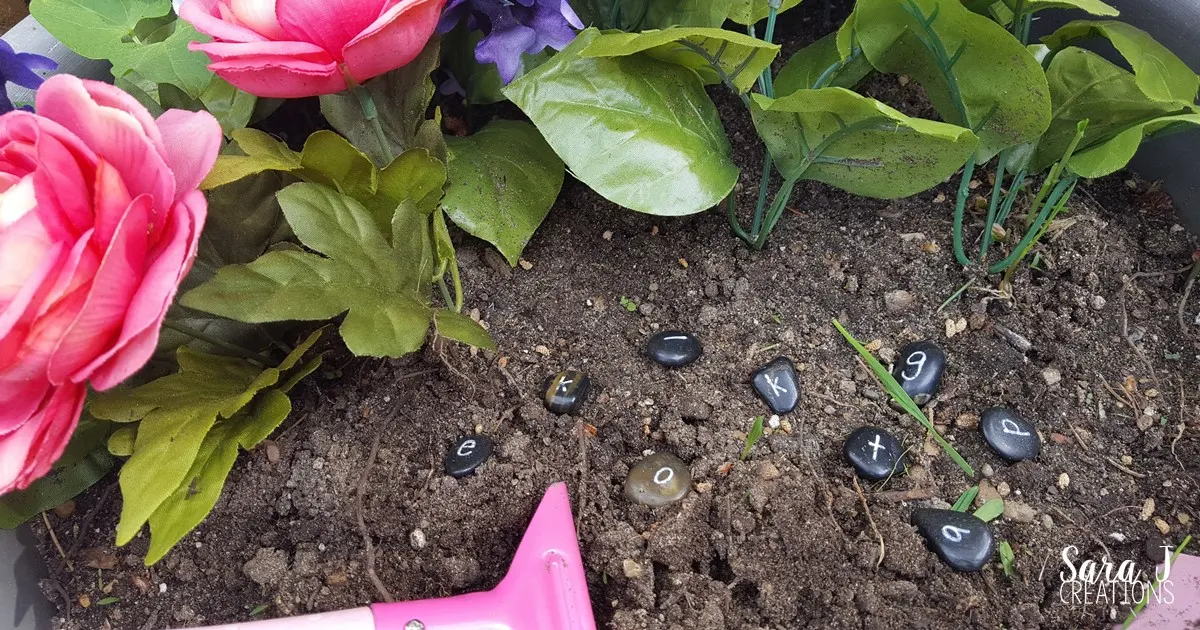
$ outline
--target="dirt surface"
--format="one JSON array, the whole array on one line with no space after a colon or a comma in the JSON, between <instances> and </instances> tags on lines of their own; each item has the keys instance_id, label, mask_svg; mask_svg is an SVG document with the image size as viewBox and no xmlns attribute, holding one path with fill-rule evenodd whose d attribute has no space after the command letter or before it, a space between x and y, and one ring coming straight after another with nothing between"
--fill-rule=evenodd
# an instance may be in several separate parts
<instances>
[{"instance_id":1,"label":"dirt surface","mask_svg":"<svg viewBox=\"0 0 1200 630\"><path fill-rule=\"evenodd\" d=\"M1196 337L1185 337L1176 314L1196 241L1181 229L1167 199L1146 183L1124 175L1082 185L1070 214L1040 251L1039 271L1019 272L1008 300L982 280L939 313L939 305L972 277L954 262L950 241L952 183L898 203L853 198L821 185L803 185L765 252L748 254L732 236L721 212L668 220L622 211L573 180L523 256L533 267L510 269L485 244L465 238L458 248L470 308L489 326L501 352L473 354L452 345L398 361L355 361L336 353L325 373L297 389L297 411L275 438L278 461L264 448L241 456L213 515L155 568L141 567L146 537L122 549L111 548L120 498L100 487L81 498L72 517L48 516L65 547L79 540L73 572L65 570L40 521L34 525L54 573L45 591L60 604L62 629L185 627L349 608L380 600L366 573L354 495L376 435L380 450L368 480L363 516L374 542L379 577L397 599L435 597L490 588L500 580L540 496L555 480L569 483L598 627L609 629L834 628L1098 628L1126 614L1127 602L1060 602L1061 552L1074 544L1080 559L1131 559L1150 572L1162 549L1197 531L1200 460ZM908 521L913 507L949 505L972 484L914 421L890 409L880 389L829 321L836 316L885 359L907 342L926 338L944 346L950 363L931 415L980 475L984 495L1005 495L1011 512L991 526L1015 550L1015 577L1007 578L996 561L977 574L956 574L931 553ZM752 371L780 354L797 362L804 391L801 406L755 446L748 462L737 461L753 418L767 411L747 383ZM865 507L840 452L844 437L864 423L888 427L910 450L914 469L884 484L863 484ZM630 467L647 451L669 451L690 464L694 491L679 504L654 510L628 503L620 489ZM1012 405L1037 425L1045 446L1035 461L1007 465L986 446L976 426L979 411L996 404ZM584 370L594 379L591 398L577 417L555 417L537 398L544 378L565 367ZM701 361L673 372L654 365L641 353L648 336L663 328L695 331L706 346ZM454 438L480 429L496 442L496 452L474 476L457 480L442 474L442 457ZM721 100L743 175L738 204L751 207L761 154L745 116ZM806 33L821 29L821 6L792 13L787 23ZM1033 347L1024 354L998 332L1000 326L1025 337ZM896 311L884 296L909 291L912 303ZM1184 314L1193 335L1196 305ZM948 320L965 328L948 338Z\"/></svg>"}]
</instances>

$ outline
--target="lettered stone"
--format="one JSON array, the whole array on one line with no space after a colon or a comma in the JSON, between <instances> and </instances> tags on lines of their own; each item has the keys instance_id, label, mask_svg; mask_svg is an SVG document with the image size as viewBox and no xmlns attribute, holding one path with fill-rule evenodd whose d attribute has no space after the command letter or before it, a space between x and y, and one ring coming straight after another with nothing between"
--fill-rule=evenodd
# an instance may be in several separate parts
<instances>
[{"instance_id":1,"label":"lettered stone","mask_svg":"<svg viewBox=\"0 0 1200 630\"><path fill-rule=\"evenodd\" d=\"M897 360L893 368L893 376L905 391L917 405L922 406L929 402L938 392L946 363L946 356L943 350L933 342L920 341L906 345L900 349Z\"/></svg>"},{"instance_id":2,"label":"lettered stone","mask_svg":"<svg viewBox=\"0 0 1200 630\"><path fill-rule=\"evenodd\" d=\"M688 465L673 454L658 452L644 457L632 467L624 483L624 494L630 501L652 507L662 507L683 499L691 489L691 473Z\"/></svg>"},{"instance_id":3,"label":"lettered stone","mask_svg":"<svg viewBox=\"0 0 1200 630\"><path fill-rule=\"evenodd\" d=\"M969 513L941 509L919 508L912 513L912 521L928 544L947 565L956 570L963 572L975 572L985 566L992 556L995 548L994 537L988 525L980 519Z\"/></svg>"},{"instance_id":4,"label":"lettered stone","mask_svg":"<svg viewBox=\"0 0 1200 630\"><path fill-rule=\"evenodd\" d=\"M903 474L906 468L904 452L898 440L885 430L871 426L866 426L853 431L847 438L843 447L844 456L862 478L874 481L884 480L891 476Z\"/></svg>"},{"instance_id":5,"label":"lettered stone","mask_svg":"<svg viewBox=\"0 0 1200 630\"><path fill-rule=\"evenodd\" d=\"M581 372L571 370L567 370L550 377L546 382L544 388L544 401L548 410L557 414L572 414L579 410L585 400L590 389L590 378Z\"/></svg>"},{"instance_id":6,"label":"lettered stone","mask_svg":"<svg viewBox=\"0 0 1200 630\"><path fill-rule=\"evenodd\" d=\"M455 477L460 478L472 474L493 452L493 443L489 438L481 434L463 437L451 446L445 457L444 464L446 473Z\"/></svg>"},{"instance_id":7,"label":"lettered stone","mask_svg":"<svg viewBox=\"0 0 1200 630\"><path fill-rule=\"evenodd\" d=\"M702 353L702 347L698 338L690 333L678 331L665 331L652 335L647 344L647 354L656 362L666 367L681 367L691 363L698 359Z\"/></svg>"},{"instance_id":8,"label":"lettered stone","mask_svg":"<svg viewBox=\"0 0 1200 630\"><path fill-rule=\"evenodd\" d=\"M794 364L791 360L785 357L778 357L754 373L752 380L753 387L756 392L767 404L774 414L785 414L794 410L800 400L800 389Z\"/></svg>"},{"instance_id":9,"label":"lettered stone","mask_svg":"<svg viewBox=\"0 0 1200 630\"><path fill-rule=\"evenodd\" d=\"M1015 462L1035 458L1040 452L1041 442L1035 427L1030 423L1019 416L1014 410L1003 407L993 407L982 412L980 420L980 426L984 439L995 452L1008 461Z\"/></svg>"}]
</instances>

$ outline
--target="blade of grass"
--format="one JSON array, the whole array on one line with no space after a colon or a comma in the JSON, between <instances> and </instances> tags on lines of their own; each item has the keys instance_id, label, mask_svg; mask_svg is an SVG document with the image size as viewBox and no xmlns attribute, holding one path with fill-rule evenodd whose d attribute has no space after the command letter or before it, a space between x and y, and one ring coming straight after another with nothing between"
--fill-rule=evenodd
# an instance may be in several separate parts
<instances>
[{"instance_id":1,"label":"blade of grass","mask_svg":"<svg viewBox=\"0 0 1200 630\"><path fill-rule=\"evenodd\" d=\"M834 317L832 323L861 356L884 386L888 393L903 409L924 426L955 463L961 468L969 478L974 478L976 472L966 461L937 431L932 423L893 377L875 357Z\"/></svg>"},{"instance_id":2,"label":"blade of grass","mask_svg":"<svg viewBox=\"0 0 1200 630\"><path fill-rule=\"evenodd\" d=\"M956 500L951 509L960 512L966 512L977 496L979 492L979 486L975 485L967 490Z\"/></svg>"},{"instance_id":3,"label":"blade of grass","mask_svg":"<svg viewBox=\"0 0 1200 630\"><path fill-rule=\"evenodd\" d=\"M1006 577L1012 578L1015 574L1013 566L1015 555L1010 545L1007 541L1001 541L998 545L998 552L1003 569Z\"/></svg>"},{"instance_id":4,"label":"blade of grass","mask_svg":"<svg viewBox=\"0 0 1200 630\"><path fill-rule=\"evenodd\" d=\"M1149 590L1130 613L1122 626L1123 630L1129 627L1136 617L1146 606L1152 593L1156 591L1161 582L1160 576L1156 573L1155 580ZM1170 561L1173 564L1177 558L1188 545L1193 537L1189 534L1176 549L1172 554Z\"/></svg>"},{"instance_id":5,"label":"blade of grass","mask_svg":"<svg viewBox=\"0 0 1200 630\"><path fill-rule=\"evenodd\" d=\"M1003 514L1004 508L1004 503L1002 499L996 498L988 500L974 512L974 515L985 522L989 522L996 519Z\"/></svg>"},{"instance_id":6,"label":"blade of grass","mask_svg":"<svg viewBox=\"0 0 1200 630\"><path fill-rule=\"evenodd\" d=\"M761 438L764 433L763 425L765 416L759 415L755 420L751 429L746 439L745 445L740 457L743 461L747 459L755 443Z\"/></svg>"}]
</instances>

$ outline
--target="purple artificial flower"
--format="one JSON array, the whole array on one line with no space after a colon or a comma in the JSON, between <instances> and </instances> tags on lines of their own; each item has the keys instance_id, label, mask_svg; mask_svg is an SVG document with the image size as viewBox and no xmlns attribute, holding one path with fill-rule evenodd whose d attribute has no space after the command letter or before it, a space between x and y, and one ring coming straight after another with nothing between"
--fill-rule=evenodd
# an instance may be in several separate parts
<instances>
[{"instance_id":1,"label":"purple artificial flower","mask_svg":"<svg viewBox=\"0 0 1200 630\"><path fill-rule=\"evenodd\" d=\"M504 84L510 83L520 72L523 54L536 54L548 47L561 51L575 38L576 30L585 27L566 0L450 0L439 23L439 32L446 33L466 18L468 29L481 31L484 35L476 47L475 57L479 63L495 63Z\"/></svg>"},{"instance_id":2,"label":"purple artificial flower","mask_svg":"<svg viewBox=\"0 0 1200 630\"><path fill-rule=\"evenodd\" d=\"M0 115L16 109L7 94L7 84L11 82L23 87L36 90L43 82L45 78L35 72L39 70L52 70L57 68L57 64L52 60L46 57L30 53L17 53L6 40L0 39ZM23 105L22 110L32 111L32 107Z\"/></svg>"}]
</instances>

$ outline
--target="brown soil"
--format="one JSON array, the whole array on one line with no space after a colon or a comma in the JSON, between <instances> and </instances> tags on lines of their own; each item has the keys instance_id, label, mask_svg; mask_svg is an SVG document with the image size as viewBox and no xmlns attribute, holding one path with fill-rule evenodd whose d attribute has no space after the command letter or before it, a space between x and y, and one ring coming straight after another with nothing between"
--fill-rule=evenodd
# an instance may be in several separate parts
<instances>
[{"instance_id":1,"label":"brown soil","mask_svg":"<svg viewBox=\"0 0 1200 630\"><path fill-rule=\"evenodd\" d=\"M102 487L83 496L73 517L49 517L65 546L82 537L74 572L65 571L40 522L34 525L54 574L45 591L61 605L61 629L182 627L245 620L262 604L260 619L359 606L379 599L364 570L364 544L357 528L354 493L375 436L382 436L364 507L382 580L399 600L489 589L499 581L546 485L562 479L570 485L597 624L605 629L837 628L1097 628L1126 614L1128 604L1063 604L1059 598L1062 548L1075 544L1082 558L1134 559L1145 570L1196 527L1200 441L1197 437L1197 342L1183 334L1176 313L1195 243L1154 188L1125 175L1081 186L1069 217L1041 251L1040 269L1017 274L1011 300L973 289L938 313L939 305L970 278L954 261L950 243L952 183L898 203L858 199L821 185L804 185L764 253L747 253L732 236L720 212L670 220L623 211L572 180L525 254L533 269L510 269L483 243L465 238L458 250L469 298L502 350L474 355L454 345L396 362L333 359L332 368L296 391L298 411L274 439L282 458L273 464L264 449L241 457L212 516L155 568L141 567L145 537L122 549L111 548L120 499L115 496L95 511ZM967 460L1031 511L993 522L994 532L1016 550L1015 577L1006 578L997 563L969 576L952 571L929 551L908 520L914 506L949 504L971 484L945 454L929 447L919 425L889 408L872 378L829 322L835 316L865 341L880 340L880 356L914 339L934 339L949 352L949 369L932 414ZM791 356L800 368L805 395L789 426L760 439L748 461L737 461L753 418L766 410L747 385L750 372L777 355ZM909 475L865 487L866 512L839 449L849 431L868 423L889 427L910 449L916 465ZM695 491L679 504L656 510L630 504L620 490L629 467L647 450L672 451L691 465ZM968 416L994 404L1012 404L1038 425L1045 447L1037 460L1008 466L987 447ZM577 418L551 416L536 397L544 377L565 367L585 370L594 378L593 396ZM640 351L653 330L692 329L704 340L705 356L692 366L669 372L649 362ZM498 449L474 477L456 480L442 474L441 459L451 440L481 427ZM743 176L739 206L751 206L762 153L735 102L721 101ZM820 2L791 14L792 29L820 28ZM890 312L883 295L902 288L917 298L908 311ZM1023 355L995 331L999 325L1025 336L1034 348ZM933 499L897 500L906 490L929 490ZM962 320L967 329L947 339L947 320ZM100 573L81 567L88 560L117 565ZM409 538L418 528L429 543L417 551ZM1152 497L1155 513L1142 521L1140 508ZM622 297L640 305L635 313L622 308Z\"/></svg>"}]
</instances>

